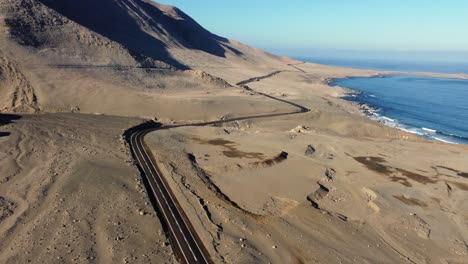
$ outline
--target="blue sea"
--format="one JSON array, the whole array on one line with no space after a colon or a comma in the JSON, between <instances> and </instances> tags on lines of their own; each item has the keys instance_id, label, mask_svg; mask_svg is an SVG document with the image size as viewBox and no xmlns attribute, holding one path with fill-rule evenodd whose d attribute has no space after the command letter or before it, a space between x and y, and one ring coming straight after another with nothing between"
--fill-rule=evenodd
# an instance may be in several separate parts
<instances>
[{"instance_id":1,"label":"blue sea","mask_svg":"<svg viewBox=\"0 0 468 264\"><path fill-rule=\"evenodd\" d=\"M332 85L347 87L357 91L359 93L347 95L344 99L366 104L374 108L369 111L370 118L378 120L390 126L396 127L424 138L452 143L468 144L468 80L434 78L410 76L385 76L387 77L338 79Z\"/></svg>"},{"instance_id":2,"label":"blue sea","mask_svg":"<svg viewBox=\"0 0 468 264\"><path fill-rule=\"evenodd\" d=\"M324 57L309 58L297 57L298 60L311 62L321 64L360 69L367 69L402 72L421 72L444 73L464 73L468 74L468 62L454 61L449 62L441 61L433 61L427 60L421 61L390 59L365 59L346 58Z\"/></svg>"},{"instance_id":3,"label":"blue sea","mask_svg":"<svg viewBox=\"0 0 468 264\"><path fill-rule=\"evenodd\" d=\"M463 79L436 78L412 76L387 76L383 77L359 78L347 78L335 80L332 85L350 88L357 92L347 95L345 99L370 106L369 117L390 126L398 128L430 140L461 144L468 144L468 80ZM432 64L425 62L403 62L389 61L385 62L372 60L366 62L348 60L340 61L339 59L318 61L311 59L308 61L325 64L345 67L412 72L419 72L423 71L453 73L468 73L468 63L436 63Z\"/></svg>"}]
</instances>

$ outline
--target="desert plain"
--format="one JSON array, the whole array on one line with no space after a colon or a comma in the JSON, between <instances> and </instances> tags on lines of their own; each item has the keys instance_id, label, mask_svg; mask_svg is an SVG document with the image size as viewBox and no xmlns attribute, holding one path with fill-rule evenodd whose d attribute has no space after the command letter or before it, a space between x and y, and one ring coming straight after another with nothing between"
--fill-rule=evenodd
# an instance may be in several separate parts
<instances>
[{"instance_id":1,"label":"desert plain","mask_svg":"<svg viewBox=\"0 0 468 264\"><path fill-rule=\"evenodd\" d=\"M0 44L1 79L0 148L0 263L177 263L167 232L153 203L123 134L128 129L149 120L166 125L187 125L149 133L145 141L175 196L215 263L467 263L468 256L468 146L425 141L406 132L367 119L360 105L340 99L349 89L328 86L331 79L358 76L376 76L395 73L342 68L302 62L269 54L234 41L208 35L177 9L147 1L120 1L116 12L123 9L140 22L125 30L135 30L131 38L122 38L114 28L92 26L98 16L86 18L50 1L23 0L1 2L3 23ZM165 39L156 34L168 18L187 22L206 42L169 35ZM163 54L155 54L146 46L139 47L132 40L149 36L166 44ZM248 119L208 126L190 126L202 122L281 113L294 114ZM145 18L164 14L161 25ZM285 102L292 102L311 110L297 114L297 107ZM71 5L89 6L88 2L64 1ZM113 1L102 1L102 9Z\"/></svg>"}]
</instances>

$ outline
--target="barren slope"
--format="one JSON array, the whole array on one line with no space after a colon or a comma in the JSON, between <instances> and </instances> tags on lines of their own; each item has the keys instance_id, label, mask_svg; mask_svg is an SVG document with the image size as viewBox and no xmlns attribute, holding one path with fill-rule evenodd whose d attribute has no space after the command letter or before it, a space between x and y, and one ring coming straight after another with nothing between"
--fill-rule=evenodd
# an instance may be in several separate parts
<instances>
[{"instance_id":1,"label":"barren slope","mask_svg":"<svg viewBox=\"0 0 468 264\"><path fill-rule=\"evenodd\" d=\"M49 112L64 111L77 111L121 115L160 116L166 114L153 98L160 97L163 87L165 93L175 88L186 87L191 90L202 91L229 87L228 83L205 72L214 67L246 68L246 73L241 78L277 67L285 67L286 63L282 59L247 46L212 34L184 13L176 8L155 3L151 1L129 0L74 1L70 0L4 0L0 5L1 21L0 46L2 77L1 93L9 96L2 96L0 109L16 112L34 112L40 110ZM141 105L143 110L135 111L135 105ZM220 72L221 77L230 77L224 72ZM196 100L202 97L198 94Z\"/></svg>"}]
</instances>

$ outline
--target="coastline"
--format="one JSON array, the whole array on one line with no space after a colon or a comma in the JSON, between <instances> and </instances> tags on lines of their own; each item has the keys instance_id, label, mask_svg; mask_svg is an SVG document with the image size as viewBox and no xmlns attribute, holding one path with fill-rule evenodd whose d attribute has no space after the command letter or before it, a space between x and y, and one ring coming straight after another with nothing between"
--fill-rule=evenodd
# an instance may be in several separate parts
<instances>
[{"instance_id":1,"label":"coastline","mask_svg":"<svg viewBox=\"0 0 468 264\"><path fill-rule=\"evenodd\" d=\"M420 127L414 124L408 123L402 123L394 118L379 113L385 109L367 102L362 102L352 99L367 94L366 92L343 86L336 83L341 80L360 78L376 78L404 76L413 77L439 78L442 79L465 79L463 75L428 73L419 73L415 75L407 72L401 73L392 72L390 73L378 73L373 75L363 76L347 76L343 78L327 78L323 83L332 89L340 89L341 93L336 97L356 109L360 114L368 119L398 130L415 135L420 139L432 142L444 143L454 145L468 145L462 141L467 139L462 136L445 131L441 131L424 126ZM452 142L447 138L454 138ZM368 95L374 97L376 96Z\"/></svg>"}]
</instances>

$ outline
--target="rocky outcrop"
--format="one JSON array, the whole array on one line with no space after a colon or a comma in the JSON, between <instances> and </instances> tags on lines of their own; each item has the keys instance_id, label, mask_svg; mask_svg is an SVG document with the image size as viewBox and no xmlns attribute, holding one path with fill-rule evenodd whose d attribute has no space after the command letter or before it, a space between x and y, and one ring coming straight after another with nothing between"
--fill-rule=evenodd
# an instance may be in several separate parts
<instances>
[{"instance_id":1,"label":"rocky outcrop","mask_svg":"<svg viewBox=\"0 0 468 264\"><path fill-rule=\"evenodd\" d=\"M3 197L0 196L0 223L7 219L10 216L14 214L14 210L16 207L15 203L12 202Z\"/></svg>"},{"instance_id":2,"label":"rocky outcrop","mask_svg":"<svg viewBox=\"0 0 468 264\"><path fill-rule=\"evenodd\" d=\"M50 64L67 65L121 65L138 66L142 64L147 64L148 58L136 51L128 49L95 31L89 29L47 6L40 1L36 0L6 0L0 7L0 14L4 17L5 37L14 43L34 53L40 52L43 59Z\"/></svg>"},{"instance_id":3,"label":"rocky outcrop","mask_svg":"<svg viewBox=\"0 0 468 264\"><path fill-rule=\"evenodd\" d=\"M0 102L0 108L2 112L13 112L34 113L39 111L40 109L37 102L37 98L33 86L22 72L17 64L6 56L5 56L0 49L0 91L3 96Z\"/></svg>"},{"instance_id":4,"label":"rocky outcrop","mask_svg":"<svg viewBox=\"0 0 468 264\"><path fill-rule=\"evenodd\" d=\"M314 146L309 144L306 148L305 153L306 156L312 156L316 151L315 147Z\"/></svg>"},{"instance_id":5,"label":"rocky outcrop","mask_svg":"<svg viewBox=\"0 0 468 264\"><path fill-rule=\"evenodd\" d=\"M212 85L225 88L232 87L232 85L231 85L223 79L211 75L203 71L197 70L187 70L186 72L193 77L202 81L206 83L212 84Z\"/></svg>"}]
</instances>

